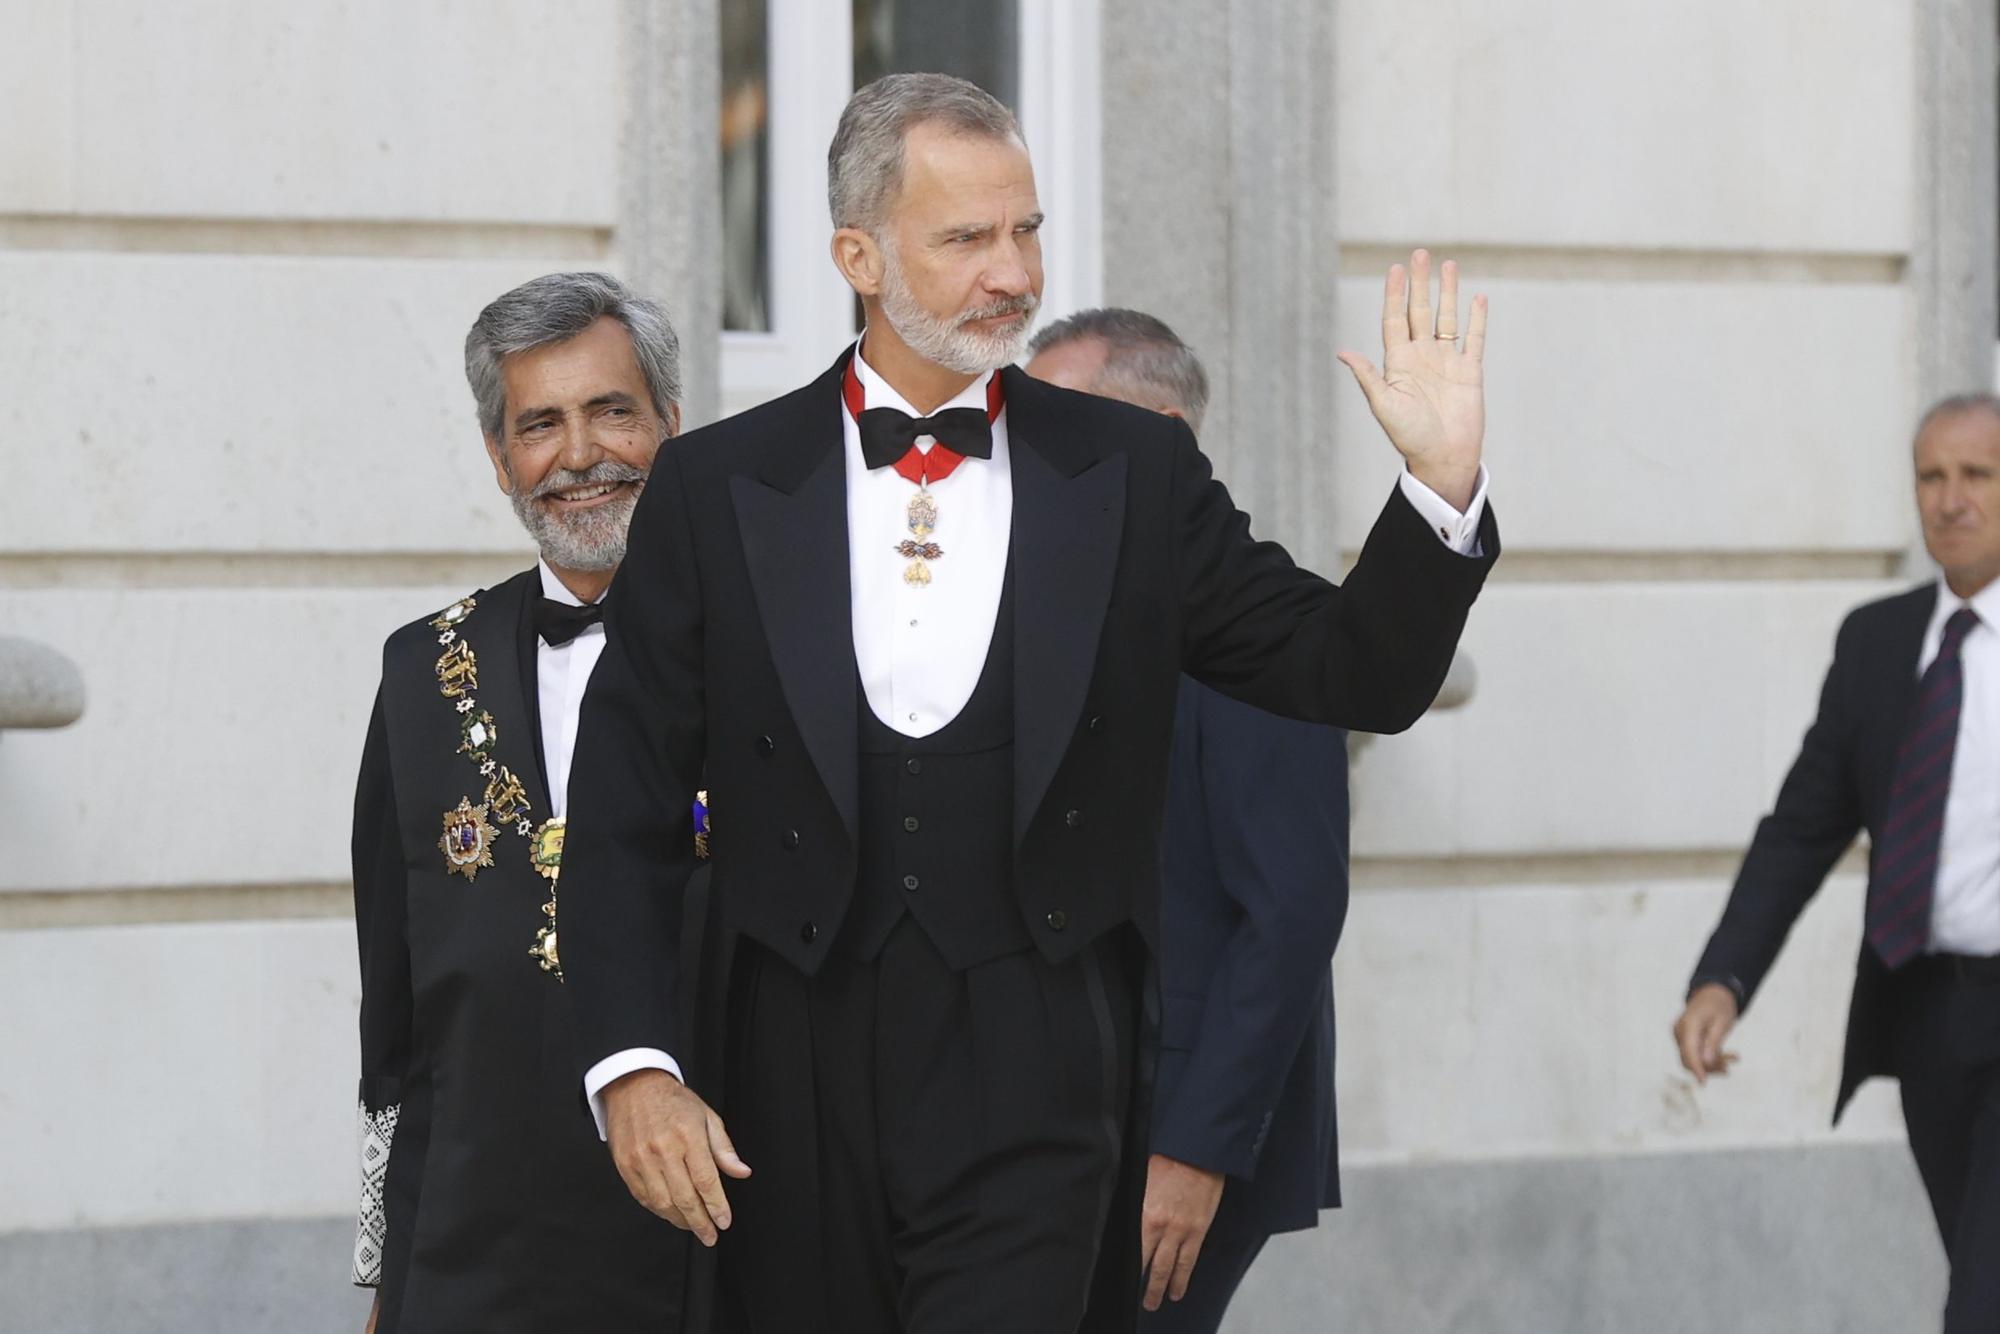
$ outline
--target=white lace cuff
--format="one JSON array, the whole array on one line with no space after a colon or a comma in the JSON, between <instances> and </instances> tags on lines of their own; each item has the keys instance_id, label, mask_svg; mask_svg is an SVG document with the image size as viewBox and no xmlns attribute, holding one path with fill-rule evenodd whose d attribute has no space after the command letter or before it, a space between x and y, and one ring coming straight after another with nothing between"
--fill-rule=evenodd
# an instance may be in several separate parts
<instances>
[{"instance_id":1,"label":"white lace cuff","mask_svg":"<svg viewBox=\"0 0 2000 1334\"><path fill-rule=\"evenodd\" d=\"M377 1112L370 1112L364 1103L358 1106L360 1125L360 1157L362 1189L353 1264L353 1281L356 1285L374 1287L380 1285L386 1233L385 1186L391 1148L400 1112L400 1105L390 1105Z\"/></svg>"}]
</instances>

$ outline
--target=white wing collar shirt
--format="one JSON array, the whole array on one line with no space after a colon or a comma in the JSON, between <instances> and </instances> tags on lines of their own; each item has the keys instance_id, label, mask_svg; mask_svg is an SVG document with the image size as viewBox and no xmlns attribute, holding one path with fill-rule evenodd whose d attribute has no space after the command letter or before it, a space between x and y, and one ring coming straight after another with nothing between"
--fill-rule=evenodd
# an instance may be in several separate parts
<instances>
[{"instance_id":1,"label":"white wing collar shirt","mask_svg":"<svg viewBox=\"0 0 2000 1334\"><path fill-rule=\"evenodd\" d=\"M537 694L548 791L553 816L566 816L566 796L583 693L607 641L602 623L586 626L568 643L554 647L537 637ZM542 596L573 606L585 605L559 579L545 561L538 563Z\"/></svg>"},{"instance_id":2,"label":"white wing collar shirt","mask_svg":"<svg viewBox=\"0 0 2000 1334\"><path fill-rule=\"evenodd\" d=\"M987 459L968 457L945 477L927 484L939 514L932 540L944 554L928 563L932 581L914 585L903 578L910 563L895 547L910 537L906 509L918 487L890 466L870 470L864 458L859 428L852 414L842 411L848 518L852 632L856 662L865 697L878 719L905 736L924 737L946 726L969 701L985 665L1006 573L1011 532L1012 496L1007 412L1004 406L992 425L992 456ZM867 409L891 408L913 417L924 417L863 360L857 347L853 363ZM989 372L932 412L961 407L986 412ZM926 453L936 444L931 436L919 436L914 447Z\"/></svg>"}]
</instances>

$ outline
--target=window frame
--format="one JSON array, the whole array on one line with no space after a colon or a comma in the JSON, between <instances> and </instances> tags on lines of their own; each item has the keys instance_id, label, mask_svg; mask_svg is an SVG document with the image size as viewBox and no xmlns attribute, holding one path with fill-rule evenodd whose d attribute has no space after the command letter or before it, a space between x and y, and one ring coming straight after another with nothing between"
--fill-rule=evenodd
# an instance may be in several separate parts
<instances>
[{"instance_id":1,"label":"window frame","mask_svg":"<svg viewBox=\"0 0 2000 1334\"><path fill-rule=\"evenodd\" d=\"M809 382L855 334L852 293L831 262L825 196L825 157L828 140L852 89L853 41L851 6L818 0L767 0L769 118L767 223L769 252L768 331L723 331L721 348L722 412L738 412ZM1102 301L1102 168L1099 0L1019 0L1019 112L1045 210L1043 321Z\"/></svg>"}]
</instances>

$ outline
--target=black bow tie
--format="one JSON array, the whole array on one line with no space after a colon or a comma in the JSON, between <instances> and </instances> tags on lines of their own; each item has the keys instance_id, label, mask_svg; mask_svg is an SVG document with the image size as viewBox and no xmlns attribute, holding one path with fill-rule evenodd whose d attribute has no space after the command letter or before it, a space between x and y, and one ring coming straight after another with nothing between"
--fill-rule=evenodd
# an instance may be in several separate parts
<instances>
[{"instance_id":1,"label":"black bow tie","mask_svg":"<svg viewBox=\"0 0 2000 1334\"><path fill-rule=\"evenodd\" d=\"M920 435L931 435L939 443L967 457L990 458L992 453L991 422L985 409L963 407L946 409L926 418L914 418L894 408L875 408L862 411L857 420L865 460L870 470L890 466L902 458Z\"/></svg>"},{"instance_id":2,"label":"black bow tie","mask_svg":"<svg viewBox=\"0 0 2000 1334\"><path fill-rule=\"evenodd\" d=\"M576 638L585 628L602 622L603 610L602 604L574 605L540 595L533 606L534 625L538 636L551 647L561 647Z\"/></svg>"}]
</instances>

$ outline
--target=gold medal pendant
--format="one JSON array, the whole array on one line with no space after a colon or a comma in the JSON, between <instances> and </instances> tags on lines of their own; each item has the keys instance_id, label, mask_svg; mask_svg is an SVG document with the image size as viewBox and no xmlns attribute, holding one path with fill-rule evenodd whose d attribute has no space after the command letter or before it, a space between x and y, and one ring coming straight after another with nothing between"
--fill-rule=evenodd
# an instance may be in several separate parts
<instances>
[{"instance_id":1,"label":"gold medal pendant","mask_svg":"<svg viewBox=\"0 0 2000 1334\"><path fill-rule=\"evenodd\" d=\"M538 960L543 970L562 980L557 925L557 893L566 829L565 817L557 816L546 820L533 834L529 859L536 870L550 881L550 900L541 907L548 920L537 932L535 945L527 952Z\"/></svg>"},{"instance_id":2,"label":"gold medal pendant","mask_svg":"<svg viewBox=\"0 0 2000 1334\"><path fill-rule=\"evenodd\" d=\"M493 818L503 824L514 824L527 816L530 806L525 790L517 777L503 764L490 777L483 795Z\"/></svg>"},{"instance_id":3,"label":"gold medal pendant","mask_svg":"<svg viewBox=\"0 0 2000 1334\"><path fill-rule=\"evenodd\" d=\"M933 580L929 562L939 559L944 553L941 547L926 540L935 530L938 519L938 507L927 487L921 486L908 503L906 511L907 527L915 540L904 539L895 549L910 563L903 573L904 582L914 587L929 585Z\"/></svg>"},{"instance_id":4,"label":"gold medal pendant","mask_svg":"<svg viewBox=\"0 0 2000 1334\"><path fill-rule=\"evenodd\" d=\"M913 536L920 541L930 536L935 529L938 519L938 511L934 498L926 487L920 487L908 503L906 513L908 527Z\"/></svg>"},{"instance_id":5,"label":"gold medal pendant","mask_svg":"<svg viewBox=\"0 0 2000 1334\"><path fill-rule=\"evenodd\" d=\"M566 819L560 815L546 821L534 832L530 855L531 863L538 872L553 883L559 879L566 832Z\"/></svg>"},{"instance_id":6,"label":"gold medal pendant","mask_svg":"<svg viewBox=\"0 0 2000 1334\"><path fill-rule=\"evenodd\" d=\"M492 845L497 838L497 831L488 821L488 808L484 803L474 807L467 798L462 798L457 807L444 813L442 834L438 845L445 856L448 873L462 874L470 881L476 878L477 870L493 866Z\"/></svg>"},{"instance_id":7,"label":"gold medal pendant","mask_svg":"<svg viewBox=\"0 0 2000 1334\"><path fill-rule=\"evenodd\" d=\"M441 695L449 699L459 699L478 687L476 656L466 641L456 638L454 631L448 630L444 634L453 634L454 638L436 664L435 671Z\"/></svg>"},{"instance_id":8,"label":"gold medal pendant","mask_svg":"<svg viewBox=\"0 0 2000 1334\"><path fill-rule=\"evenodd\" d=\"M919 543L905 539L894 548L911 563L906 567L903 577L905 582L913 586L927 585L933 580L928 562L940 558L945 552L935 543Z\"/></svg>"},{"instance_id":9,"label":"gold medal pendant","mask_svg":"<svg viewBox=\"0 0 2000 1334\"><path fill-rule=\"evenodd\" d=\"M564 820L558 817L533 825L531 801L521 780L495 756L500 733L492 713L480 708L473 692L479 688L477 656L461 632L478 603L467 596L429 621L443 650L434 667L439 691L458 713L458 754L464 755L486 781L481 805L463 797L456 808L444 813L439 847L445 858L448 874L462 874L471 882L480 870L494 865L494 845L501 835L493 822L512 827L529 845L530 864L550 882L550 899L540 907L546 920L528 953L539 961L543 971L562 981L556 922L556 890L564 839Z\"/></svg>"}]
</instances>

